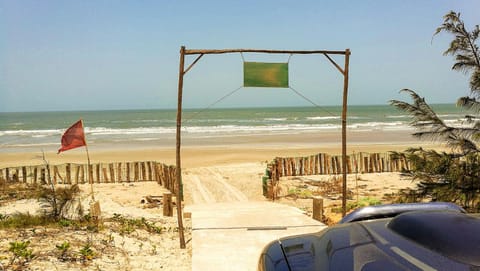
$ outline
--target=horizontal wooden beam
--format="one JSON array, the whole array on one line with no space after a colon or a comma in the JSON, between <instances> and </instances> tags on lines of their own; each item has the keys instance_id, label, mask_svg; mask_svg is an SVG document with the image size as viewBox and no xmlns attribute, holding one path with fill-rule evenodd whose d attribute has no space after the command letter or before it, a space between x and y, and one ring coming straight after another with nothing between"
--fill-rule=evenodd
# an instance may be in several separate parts
<instances>
[{"instance_id":1,"label":"horizontal wooden beam","mask_svg":"<svg viewBox=\"0 0 480 271\"><path fill-rule=\"evenodd\" d=\"M332 54L343 55L350 54L349 50L341 51L319 50L278 50L256 49L185 49L184 53L187 55L204 54L215 54L238 53L257 53L280 54Z\"/></svg>"}]
</instances>

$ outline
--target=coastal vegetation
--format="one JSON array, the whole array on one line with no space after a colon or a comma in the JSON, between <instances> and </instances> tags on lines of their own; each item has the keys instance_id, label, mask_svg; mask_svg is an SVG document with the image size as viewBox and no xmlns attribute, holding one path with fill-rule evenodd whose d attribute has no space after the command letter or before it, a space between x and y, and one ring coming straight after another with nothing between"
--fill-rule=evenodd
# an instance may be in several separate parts
<instances>
[{"instance_id":1,"label":"coastal vegetation","mask_svg":"<svg viewBox=\"0 0 480 271\"><path fill-rule=\"evenodd\" d=\"M442 152L420 148L412 148L402 152L397 152L393 154L400 157L406 157L412 166L410 170L405 170L403 174L420 181L416 190L406 193L406 198L417 200L429 197L433 200L454 202L459 204L471 211L480 211L480 205L480 110L480 54L477 42L480 34L480 30L478 24L469 32L460 14L452 11L445 15L443 24L437 28L435 34L446 33L453 35L453 39L444 54L453 56L455 60L452 69L469 75L470 95L458 98L456 105L468 112L464 117L462 125L454 126L444 121L416 91L409 89L401 90L411 96L412 103L394 100L390 104L405 112L409 113L412 118L410 125L417 130L413 135L420 139L429 139L443 143L449 147L449 152ZM411 197L413 191L415 196Z\"/></svg>"},{"instance_id":2,"label":"coastal vegetation","mask_svg":"<svg viewBox=\"0 0 480 271\"><path fill-rule=\"evenodd\" d=\"M71 202L81 192L78 185L67 185L60 187L32 184L22 184L10 183L3 185L0 206L6 205L13 202L34 200L41 203L41 212L31 213L16 212L9 214L0 214L0 231L5 240L1 244L6 246L0 253L0 270L27 270L40 262L48 262L59 268L65 266L80 268L94 268L94 260L100 260L105 257L113 258L120 254L127 263L132 254L158 255L160 251L158 240L170 239L179 231L174 222L166 224L159 221L148 219L143 217L133 218L118 214L108 217L104 217L101 221L95 220L87 213L78 220L69 219L62 217L60 210L67 202ZM127 242L132 244L136 250L132 252L130 247L125 246ZM48 238L53 242L44 242ZM58 210L54 210L53 206L57 206Z\"/></svg>"}]
</instances>

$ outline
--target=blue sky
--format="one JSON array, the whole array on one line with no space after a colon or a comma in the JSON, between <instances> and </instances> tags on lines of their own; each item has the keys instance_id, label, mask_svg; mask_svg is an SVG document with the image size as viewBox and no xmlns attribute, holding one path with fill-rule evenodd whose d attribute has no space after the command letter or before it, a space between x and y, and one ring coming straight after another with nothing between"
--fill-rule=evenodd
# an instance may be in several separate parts
<instances>
[{"instance_id":1,"label":"blue sky","mask_svg":"<svg viewBox=\"0 0 480 271\"><path fill-rule=\"evenodd\" d=\"M442 16L451 10L459 12L468 27L479 23L480 0L449 1L443 0L288 1L281 0L213 1L72 1L0 0L0 111L27 111L176 108L179 58L180 45L191 49L255 48L260 49L313 50L338 50L351 49L350 70L349 104L385 104L392 99L409 100L406 95L397 93L403 88L413 88L430 103L453 103L458 97L469 94L467 76L451 70L453 58L442 55L452 37L443 34L431 38L435 30L443 21ZM184 107L204 108L242 85L242 61L290 62L290 86L319 105L341 105L343 80L337 70L322 56L243 54L204 56L185 77ZM311 105L288 89L242 89L215 106L217 107L274 106ZM343 67L343 57L333 57ZM187 64L194 60L187 57Z\"/></svg>"}]
</instances>

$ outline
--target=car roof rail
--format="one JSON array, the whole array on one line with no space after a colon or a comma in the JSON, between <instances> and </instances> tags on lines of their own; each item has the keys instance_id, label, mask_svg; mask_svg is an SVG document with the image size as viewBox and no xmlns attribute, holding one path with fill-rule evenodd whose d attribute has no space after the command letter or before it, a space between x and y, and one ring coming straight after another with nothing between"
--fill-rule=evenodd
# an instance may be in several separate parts
<instances>
[{"instance_id":1,"label":"car roof rail","mask_svg":"<svg viewBox=\"0 0 480 271\"><path fill-rule=\"evenodd\" d=\"M394 217L398 215L406 212L415 211L442 211L440 210L458 212L463 213L467 213L464 209L457 205L452 203L444 202L430 202L428 203L415 203L393 204L380 205L372 206L368 206L360 208L345 216L339 223L340 224L348 223L358 221L373 219L385 218Z\"/></svg>"}]
</instances>

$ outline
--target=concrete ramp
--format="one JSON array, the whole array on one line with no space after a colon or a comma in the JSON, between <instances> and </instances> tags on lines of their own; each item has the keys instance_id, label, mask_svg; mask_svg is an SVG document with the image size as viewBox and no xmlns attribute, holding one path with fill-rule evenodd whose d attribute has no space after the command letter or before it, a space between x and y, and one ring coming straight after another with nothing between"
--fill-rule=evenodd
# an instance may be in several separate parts
<instances>
[{"instance_id":1,"label":"concrete ramp","mask_svg":"<svg viewBox=\"0 0 480 271\"><path fill-rule=\"evenodd\" d=\"M290 206L269 202L229 202L187 206L186 211L192 213L192 271L212 270L221 271L246 271L250 270L255 271L260 253L267 243L281 237L298 234L317 232L326 227L324 224L306 216L301 210Z\"/></svg>"}]
</instances>

